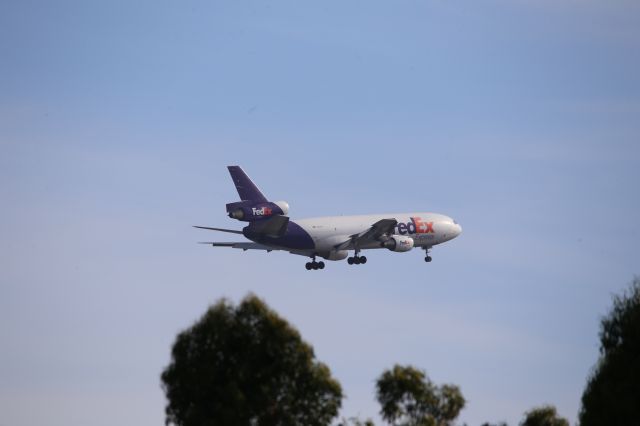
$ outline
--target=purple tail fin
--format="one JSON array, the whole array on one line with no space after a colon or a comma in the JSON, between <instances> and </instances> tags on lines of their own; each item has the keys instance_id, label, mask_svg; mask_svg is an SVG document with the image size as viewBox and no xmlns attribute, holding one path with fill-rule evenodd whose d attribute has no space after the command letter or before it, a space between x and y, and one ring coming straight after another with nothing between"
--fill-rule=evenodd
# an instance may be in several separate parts
<instances>
[{"instance_id":1,"label":"purple tail fin","mask_svg":"<svg viewBox=\"0 0 640 426\"><path fill-rule=\"evenodd\" d=\"M235 185L241 200L243 201L247 200L259 202L265 202L269 201L265 197L243 170L240 166L228 166L228 169Z\"/></svg>"}]
</instances>

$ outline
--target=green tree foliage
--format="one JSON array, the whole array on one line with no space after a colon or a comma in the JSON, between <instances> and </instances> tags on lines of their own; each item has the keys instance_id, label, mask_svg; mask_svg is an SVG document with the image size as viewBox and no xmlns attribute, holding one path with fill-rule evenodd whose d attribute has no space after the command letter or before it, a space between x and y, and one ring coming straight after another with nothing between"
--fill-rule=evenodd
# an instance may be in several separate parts
<instances>
[{"instance_id":1,"label":"green tree foliage","mask_svg":"<svg viewBox=\"0 0 640 426\"><path fill-rule=\"evenodd\" d=\"M524 420L519 424L522 426L569 426L568 420L559 416L555 407L550 405L543 406L534 408L526 413Z\"/></svg>"},{"instance_id":2,"label":"green tree foliage","mask_svg":"<svg viewBox=\"0 0 640 426\"><path fill-rule=\"evenodd\" d=\"M224 300L211 307L195 324L178 335L172 349L172 360L161 375L162 385L168 400L166 408L166 423L182 426L237 425L328 425L337 414L341 404L342 392L339 383L333 379L327 366L316 361L312 347L303 341L300 334L256 296L249 295L236 307Z\"/></svg>"},{"instance_id":3,"label":"green tree foliage","mask_svg":"<svg viewBox=\"0 0 640 426\"><path fill-rule=\"evenodd\" d=\"M447 426L451 424L465 405L465 400L458 386L447 384L439 387L433 384L427 376L425 372L410 366L402 366L396 365L390 370L384 371L377 381L376 386L377 398L381 406L381 416L388 422L394 425L419 426Z\"/></svg>"},{"instance_id":4,"label":"green tree foliage","mask_svg":"<svg viewBox=\"0 0 640 426\"><path fill-rule=\"evenodd\" d=\"M635 277L628 290L621 295L614 296L612 309L607 316L602 319L600 333L600 358L589 379L582 397L582 408L580 414L580 422L582 426L603 425L640 425L640 277Z\"/></svg>"},{"instance_id":5,"label":"green tree foliage","mask_svg":"<svg viewBox=\"0 0 640 426\"><path fill-rule=\"evenodd\" d=\"M364 421L357 417L352 417L348 418L344 418L336 425L339 426L375 426L375 425L371 419L364 420Z\"/></svg>"}]
</instances>

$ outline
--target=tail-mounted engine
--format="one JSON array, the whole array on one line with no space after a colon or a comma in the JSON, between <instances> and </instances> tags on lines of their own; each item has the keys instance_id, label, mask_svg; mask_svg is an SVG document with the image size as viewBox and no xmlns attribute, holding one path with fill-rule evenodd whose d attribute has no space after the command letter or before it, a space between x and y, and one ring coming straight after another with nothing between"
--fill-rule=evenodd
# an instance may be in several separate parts
<instances>
[{"instance_id":1,"label":"tail-mounted engine","mask_svg":"<svg viewBox=\"0 0 640 426\"><path fill-rule=\"evenodd\" d=\"M287 215L290 207L286 201L268 202L241 201L227 204L226 209L229 217L242 221L251 222L268 218L275 215Z\"/></svg>"},{"instance_id":2,"label":"tail-mounted engine","mask_svg":"<svg viewBox=\"0 0 640 426\"><path fill-rule=\"evenodd\" d=\"M411 250L414 246L414 241L411 237L394 235L382 243L382 247L383 247L395 252L406 252Z\"/></svg>"}]
</instances>

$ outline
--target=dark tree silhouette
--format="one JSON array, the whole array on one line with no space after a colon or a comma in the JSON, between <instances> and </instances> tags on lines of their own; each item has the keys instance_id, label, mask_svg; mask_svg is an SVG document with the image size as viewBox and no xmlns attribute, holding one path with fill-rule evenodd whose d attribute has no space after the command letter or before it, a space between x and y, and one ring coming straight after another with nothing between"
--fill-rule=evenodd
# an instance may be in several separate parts
<instances>
[{"instance_id":1,"label":"dark tree silhouette","mask_svg":"<svg viewBox=\"0 0 640 426\"><path fill-rule=\"evenodd\" d=\"M336 425L339 426L375 426L375 425L371 419L363 420L357 417L352 417L350 418L344 418Z\"/></svg>"},{"instance_id":2,"label":"dark tree silhouette","mask_svg":"<svg viewBox=\"0 0 640 426\"><path fill-rule=\"evenodd\" d=\"M180 426L239 425L328 425L337 414L341 404L342 394L340 385L331 375L327 366L316 361L312 347L303 341L299 333L256 296L249 295L236 307L223 300L211 307L195 324L178 335L172 349L172 360L161 375L162 385L168 400L166 408L166 423Z\"/></svg>"},{"instance_id":3,"label":"dark tree silhouette","mask_svg":"<svg viewBox=\"0 0 640 426\"><path fill-rule=\"evenodd\" d=\"M410 366L402 366L396 365L390 370L385 371L378 379L376 384L377 398L381 406L381 416L388 422L394 425L429 426L446 426L451 424L465 405L465 400L458 386L446 384L440 387L436 386L430 381L425 372Z\"/></svg>"},{"instance_id":4,"label":"dark tree silhouette","mask_svg":"<svg viewBox=\"0 0 640 426\"><path fill-rule=\"evenodd\" d=\"M526 413L524 420L519 424L522 426L569 426L568 420L559 416L555 407L550 405L545 405L543 406L534 408Z\"/></svg>"},{"instance_id":5,"label":"dark tree silhouette","mask_svg":"<svg viewBox=\"0 0 640 426\"><path fill-rule=\"evenodd\" d=\"M602 319L600 333L600 358L589 379L582 397L582 406L580 414L580 422L581 426L604 425L640 425L640 277L635 277L628 289L621 295L614 296L612 309L607 316Z\"/></svg>"}]
</instances>

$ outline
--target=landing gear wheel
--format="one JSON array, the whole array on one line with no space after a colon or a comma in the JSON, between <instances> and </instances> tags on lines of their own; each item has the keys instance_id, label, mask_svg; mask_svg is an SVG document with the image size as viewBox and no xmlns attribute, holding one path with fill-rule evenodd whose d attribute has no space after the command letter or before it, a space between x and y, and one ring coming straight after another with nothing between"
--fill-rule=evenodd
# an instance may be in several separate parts
<instances>
[{"instance_id":1,"label":"landing gear wheel","mask_svg":"<svg viewBox=\"0 0 640 426\"><path fill-rule=\"evenodd\" d=\"M309 262L307 262L305 266L307 270L311 270L312 268L312 264Z\"/></svg>"},{"instance_id":2,"label":"landing gear wheel","mask_svg":"<svg viewBox=\"0 0 640 426\"><path fill-rule=\"evenodd\" d=\"M354 264L358 265L360 264L364 264L367 262L367 258L364 256L359 256L357 253L356 255L352 257L348 257L347 261L349 265L353 265Z\"/></svg>"},{"instance_id":3,"label":"landing gear wheel","mask_svg":"<svg viewBox=\"0 0 640 426\"><path fill-rule=\"evenodd\" d=\"M318 268L320 269L324 269L325 265L326 264L322 261L321 260L318 264Z\"/></svg>"},{"instance_id":4,"label":"landing gear wheel","mask_svg":"<svg viewBox=\"0 0 640 426\"><path fill-rule=\"evenodd\" d=\"M425 256L426 254L425 261L427 263L432 261L432 259L430 255L429 254L431 247L427 246L423 247L422 247L425 251Z\"/></svg>"}]
</instances>

